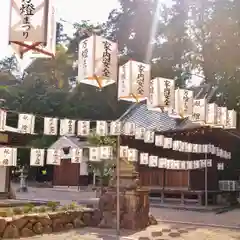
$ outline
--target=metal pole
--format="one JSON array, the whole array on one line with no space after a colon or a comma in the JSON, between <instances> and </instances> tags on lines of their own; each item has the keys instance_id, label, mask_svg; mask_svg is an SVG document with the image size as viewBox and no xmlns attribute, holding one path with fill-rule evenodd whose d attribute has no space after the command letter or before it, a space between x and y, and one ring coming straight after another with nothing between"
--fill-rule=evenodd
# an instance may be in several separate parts
<instances>
[{"instance_id":1,"label":"metal pole","mask_svg":"<svg viewBox=\"0 0 240 240\"><path fill-rule=\"evenodd\" d=\"M117 149L116 160L116 187L117 201L116 218L116 234L117 240L120 240L120 135L118 135L117 138L116 151Z\"/></svg>"},{"instance_id":2,"label":"metal pole","mask_svg":"<svg viewBox=\"0 0 240 240\"><path fill-rule=\"evenodd\" d=\"M207 159L207 153L205 153L205 207L209 206L208 205L208 174Z\"/></svg>"}]
</instances>

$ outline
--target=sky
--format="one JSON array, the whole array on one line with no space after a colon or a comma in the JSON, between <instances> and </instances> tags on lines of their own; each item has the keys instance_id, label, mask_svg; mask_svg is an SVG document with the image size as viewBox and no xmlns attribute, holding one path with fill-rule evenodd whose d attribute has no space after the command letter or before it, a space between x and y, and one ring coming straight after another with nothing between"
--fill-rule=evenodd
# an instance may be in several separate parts
<instances>
[{"instance_id":1,"label":"sky","mask_svg":"<svg viewBox=\"0 0 240 240\"><path fill-rule=\"evenodd\" d=\"M104 22L108 17L109 12L113 9L118 7L118 0L59 0L53 0L56 8L57 18L65 20L71 23L77 22L83 20L89 20L94 23L100 22ZM9 24L10 0L2 0L1 3L0 13L1 19L1 27L0 50L0 59L11 54L12 53L11 49L8 45ZM66 33L72 33L72 28L71 24L67 23L63 23Z\"/></svg>"}]
</instances>

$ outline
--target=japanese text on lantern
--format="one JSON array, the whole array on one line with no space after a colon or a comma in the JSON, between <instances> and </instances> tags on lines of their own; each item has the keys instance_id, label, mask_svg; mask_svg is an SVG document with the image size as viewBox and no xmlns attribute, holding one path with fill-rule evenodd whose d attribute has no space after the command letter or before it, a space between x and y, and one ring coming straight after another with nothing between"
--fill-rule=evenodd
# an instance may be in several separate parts
<instances>
[{"instance_id":1,"label":"japanese text on lantern","mask_svg":"<svg viewBox=\"0 0 240 240\"><path fill-rule=\"evenodd\" d=\"M183 99L184 102L183 111L186 112L188 111L188 107L189 99L188 93L190 93L186 90L184 90Z\"/></svg>"},{"instance_id":2,"label":"japanese text on lantern","mask_svg":"<svg viewBox=\"0 0 240 240\"><path fill-rule=\"evenodd\" d=\"M144 88L143 90L144 82L144 74L145 66L144 66L141 64L139 64L138 67L137 83L137 95L143 95L144 93Z\"/></svg>"},{"instance_id":3,"label":"japanese text on lantern","mask_svg":"<svg viewBox=\"0 0 240 240\"><path fill-rule=\"evenodd\" d=\"M168 80L164 80L164 98L165 98L164 100L165 106L169 106L170 104L170 82Z\"/></svg>"},{"instance_id":4,"label":"japanese text on lantern","mask_svg":"<svg viewBox=\"0 0 240 240\"><path fill-rule=\"evenodd\" d=\"M154 90L154 83L153 79L151 79L149 85L149 100L150 104L153 104Z\"/></svg>"},{"instance_id":5,"label":"japanese text on lantern","mask_svg":"<svg viewBox=\"0 0 240 240\"><path fill-rule=\"evenodd\" d=\"M102 58L103 68L103 76L106 77L110 77L110 71L109 69L111 61L111 48L112 44L111 43L107 41L103 41L103 43L104 49Z\"/></svg>"},{"instance_id":6,"label":"japanese text on lantern","mask_svg":"<svg viewBox=\"0 0 240 240\"><path fill-rule=\"evenodd\" d=\"M42 150L38 149L36 151L36 156L35 163L36 165L40 165L41 161L41 155L42 157L41 151Z\"/></svg>"},{"instance_id":7,"label":"japanese text on lantern","mask_svg":"<svg viewBox=\"0 0 240 240\"><path fill-rule=\"evenodd\" d=\"M122 92L124 95L125 91L126 85L125 87L126 79L126 64L125 64L122 66L121 79Z\"/></svg>"},{"instance_id":8,"label":"japanese text on lantern","mask_svg":"<svg viewBox=\"0 0 240 240\"><path fill-rule=\"evenodd\" d=\"M9 164L9 160L11 153L10 154L10 149L4 149L4 158L2 162L4 166L5 164L5 166Z\"/></svg>"},{"instance_id":9,"label":"japanese text on lantern","mask_svg":"<svg viewBox=\"0 0 240 240\"><path fill-rule=\"evenodd\" d=\"M193 113L193 120L198 121L200 120L200 116L201 116L200 112L197 112L197 111ZM195 106L198 110L201 106L201 104L200 100L196 100L194 103L194 108Z\"/></svg>"},{"instance_id":10,"label":"japanese text on lantern","mask_svg":"<svg viewBox=\"0 0 240 240\"><path fill-rule=\"evenodd\" d=\"M55 119L51 118L49 120L49 131L51 135L54 135L55 133L54 120Z\"/></svg>"},{"instance_id":11,"label":"japanese text on lantern","mask_svg":"<svg viewBox=\"0 0 240 240\"><path fill-rule=\"evenodd\" d=\"M87 67L88 51L87 45L88 43L88 39L85 39L83 42L82 47L82 51L81 56L82 54L83 63L82 63L84 71L84 75L86 75Z\"/></svg>"},{"instance_id":12,"label":"japanese text on lantern","mask_svg":"<svg viewBox=\"0 0 240 240\"><path fill-rule=\"evenodd\" d=\"M23 20L23 24L22 26L24 29L23 34L23 38L24 36L26 40L27 39L29 34L29 30L31 29L31 16L33 16L35 12L35 7L32 2L31 0L22 0L20 10L20 15L21 15Z\"/></svg>"},{"instance_id":13,"label":"japanese text on lantern","mask_svg":"<svg viewBox=\"0 0 240 240\"><path fill-rule=\"evenodd\" d=\"M72 120L68 120L68 133L71 134L73 133L73 121Z\"/></svg>"}]
</instances>

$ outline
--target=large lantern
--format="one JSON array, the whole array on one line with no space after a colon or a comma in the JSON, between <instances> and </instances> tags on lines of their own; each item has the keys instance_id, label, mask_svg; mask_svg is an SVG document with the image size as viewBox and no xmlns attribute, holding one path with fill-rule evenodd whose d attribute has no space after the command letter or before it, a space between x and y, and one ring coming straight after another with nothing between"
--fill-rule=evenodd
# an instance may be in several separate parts
<instances>
[{"instance_id":1,"label":"large lantern","mask_svg":"<svg viewBox=\"0 0 240 240\"><path fill-rule=\"evenodd\" d=\"M118 94L118 99L133 102L137 102L141 101L146 100L149 91L150 73L150 65L130 60L119 68Z\"/></svg>"},{"instance_id":2,"label":"large lantern","mask_svg":"<svg viewBox=\"0 0 240 240\"><path fill-rule=\"evenodd\" d=\"M9 44L11 44L17 55L21 58L23 54L29 51L29 50L41 52L41 53L51 55L49 52L43 50L41 46L46 46L47 42L48 34L48 27L49 21L48 16L53 14L49 11L52 10L52 2L49 0L35 0L27 1L15 0L11 1L10 15Z\"/></svg>"},{"instance_id":3,"label":"large lantern","mask_svg":"<svg viewBox=\"0 0 240 240\"><path fill-rule=\"evenodd\" d=\"M115 83L117 79L117 62L118 52L117 43L112 42L100 36L92 35L92 36L80 42L79 47L78 70L78 82L90 85L97 87L102 88L111 84Z\"/></svg>"},{"instance_id":4,"label":"large lantern","mask_svg":"<svg viewBox=\"0 0 240 240\"><path fill-rule=\"evenodd\" d=\"M192 116L193 110L193 91L185 89L176 89L175 92L175 110L177 114L178 115L183 118L186 117Z\"/></svg>"},{"instance_id":5,"label":"large lantern","mask_svg":"<svg viewBox=\"0 0 240 240\"><path fill-rule=\"evenodd\" d=\"M214 126L216 126L217 122L217 110L218 106L214 103L209 103L211 104L207 104L206 113L206 124Z\"/></svg>"},{"instance_id":6,"label":"large lantern","mask_svg":"<svg viewBox=\"0 0 240 240\"><path fill-rule=\"evenodd\" d=\"M228 110L227 113L227 117L226 128L231 129L232 129L236 128L237 116L237 114L235 110Z\"/></svg>"},{"instance_id":7,"label":"large lantern","mask_svg":"<svg viewBox=\"0 0 240 240\"><path fill-rule=\"evenodd\" d=\"M151 79L149 86L149 92L147 105L149 110L161 110L165 108L169 109L174 107L175 87L175 81L171 79L159 78L154 78L156 79Z\"/></svg>"}]
</instances>

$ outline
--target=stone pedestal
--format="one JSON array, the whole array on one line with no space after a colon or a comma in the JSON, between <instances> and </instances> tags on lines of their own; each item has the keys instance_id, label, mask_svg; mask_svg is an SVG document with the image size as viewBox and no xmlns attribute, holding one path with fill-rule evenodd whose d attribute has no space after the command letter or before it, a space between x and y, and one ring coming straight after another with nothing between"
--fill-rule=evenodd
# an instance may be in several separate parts
<instances>
[{"instance_id":1,"label":"stone pedestal","mask_svg":"<svg viewBox=\"0 0 240 240\"><path fill-rule=\"evenodd\" d=\"M124 195L125 201L125 208L123 213L121 217L121 227L125 229L138 230L146 228L149 224L149 194L147 190L141 189L137 189L130 191L126 191Z\"/></svg>"},{"instance_id":2,"label":"stone pedestal","mask_svg":"<svg viewBox=\"0 0 240 240\"><path fill-rule=\"evenodd\" d=\"M120 172L120 227L124 229L139 230L146 228L149 224L149 193L147 189L144 189L139 186L138 175L134 164L121 159L119 172ZM100 197L99 204L99 208L102 216L102 220L99 226L101 227L116 228L116 212L117 208L116 179L116 173L111 182L111 187L107 188L105 193Z\"/></svg>"}]
</instances>

